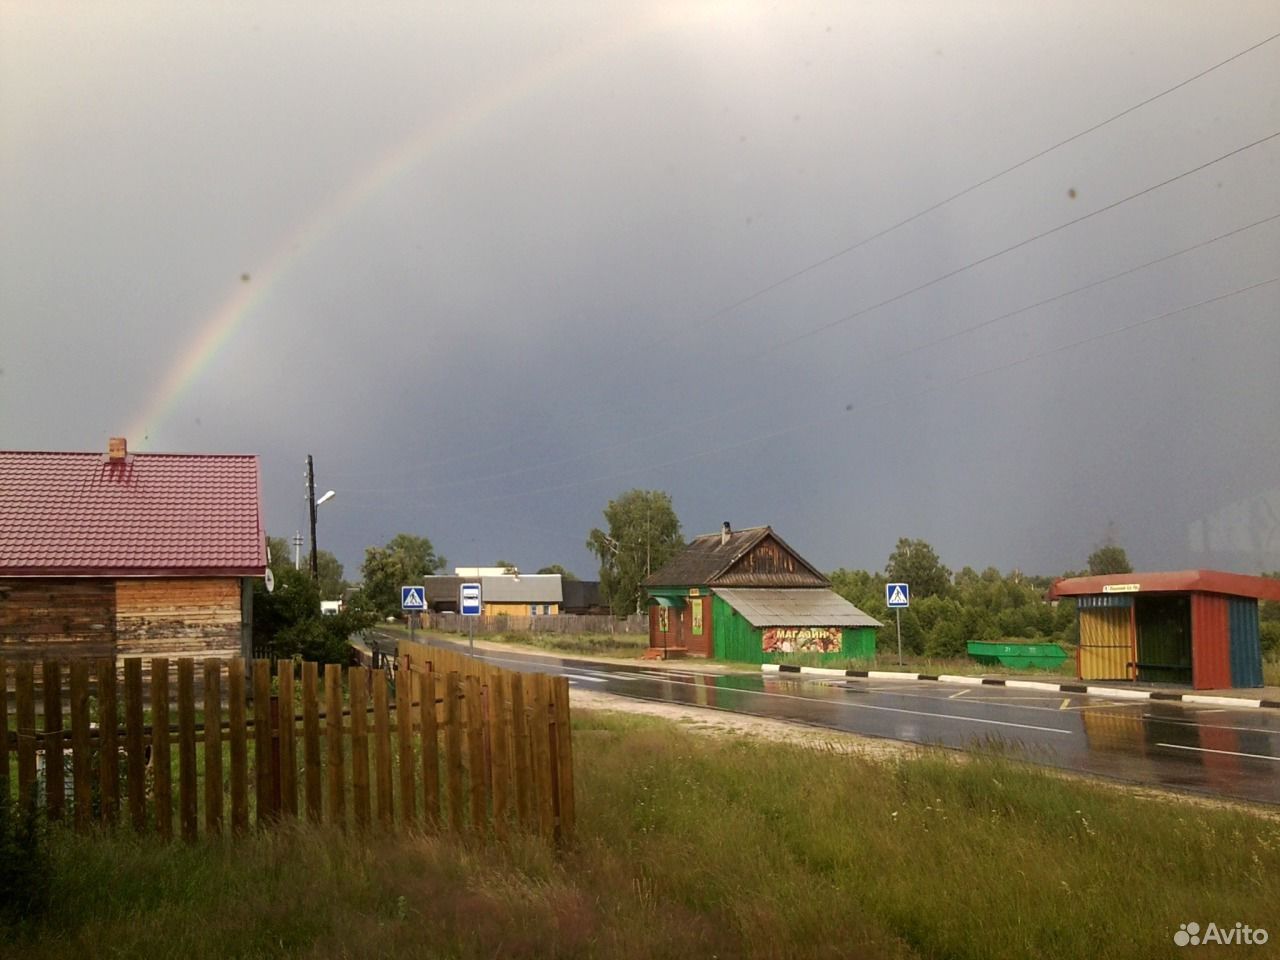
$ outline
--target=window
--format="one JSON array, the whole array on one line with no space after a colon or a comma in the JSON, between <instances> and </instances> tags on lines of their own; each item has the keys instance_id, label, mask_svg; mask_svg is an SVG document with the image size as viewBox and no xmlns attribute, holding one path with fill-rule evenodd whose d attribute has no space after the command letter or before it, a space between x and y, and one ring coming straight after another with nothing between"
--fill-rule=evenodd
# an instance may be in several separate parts
<instances>
[{"instance_id":1,"label":"window","mask_svg":"<svg viewBox=\"0 0 1280 960\"><path fill-rule=\"evenodd\" d=\"M530 604L530 616L536 616L538 612L537 604Z\"/></svg>"},{"instance_id":2,"label":"window","mask_svg":"<svg viewBox=\"0 0 1280 960\"><path fill-rule=\"evenodd\" d=\"M669 632L669 623L668 608L664 605L660 605L658 609L658 631L664 634Z\"/></svg>"},{"instance_id":3,"label":"window","mask_svg":"<svg viewBox=\"0 0 1280 960\"><path fill-rule=\"evenodd\" d=\"M692 634L700 637L703 633L703 603L701 598L692 598L690 603L692 630Z\"/></svg>"}]
</instances>

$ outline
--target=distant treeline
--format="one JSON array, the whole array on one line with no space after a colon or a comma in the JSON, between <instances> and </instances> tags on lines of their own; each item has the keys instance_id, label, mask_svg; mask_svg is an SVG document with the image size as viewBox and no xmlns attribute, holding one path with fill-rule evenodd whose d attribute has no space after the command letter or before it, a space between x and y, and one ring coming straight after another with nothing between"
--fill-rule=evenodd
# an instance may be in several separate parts
<instances>
[{"instance_id":1,"label":"distant treeline","mask_svg":"<svg viewBox=\"0 0 1280 960\"><path fill-rule=\"evenodd\" d=\"M1074 600L1064 600L1051 605L1044 597L1054 578L1026 576L1018 572L1004 574L992 567L979 573L966 566L940 589L935 584L922 591L912 582L911 604L901 615L903 646L906 652L939 658L965 656L967 642L1008 640L1054 642L1073 645L1078 642ZM885 584L894 580L882 573L840 569L829 575L835 590L851 602L890 627L896 615L885 604ZM896 631L892 629L880 631L879 640L886 650L896 647Z\"/></svg>"},{"instance_id":2,"label":"distant treeline","mask_svg":"<svg viewBox=\"0 0 1280 960\"><path fill-rule=\"evenodd\" d=\"M910 653L938 658L964 656L968 641L1038 641L1074 645L1078 643L1075 601L1068 599L1051 604L1045 597L1055 577L1026 575L1016 570L1006 574L992 567L979 572L967 566L953 575L926 541L900 539L883 573L840 568L829 575L835 591L889 627L896 614L885 603L885 583L905 582L911 585L911 605L901 612L903 648ZM1123 548L1109 542L1090 555L1087 569L1063 572L1062 577L1132 572ZM1280 603L1265 602L1260 605L1261 636L1264 655L1280 658ZM880 641L886 651L896 646L896 630L881 630ZM1280 579L1280 570L1262 575Z\"/></svg>"}]
</instances>

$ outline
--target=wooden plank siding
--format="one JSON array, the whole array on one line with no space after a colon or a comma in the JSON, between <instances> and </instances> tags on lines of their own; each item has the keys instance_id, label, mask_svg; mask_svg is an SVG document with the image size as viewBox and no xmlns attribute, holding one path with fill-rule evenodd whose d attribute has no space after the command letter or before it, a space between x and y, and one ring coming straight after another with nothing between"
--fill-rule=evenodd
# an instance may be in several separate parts
<instances>
[{"instance_id":1,"label":"wooden plank siding","mask_svg":"<svg viewBox=\"0 0 1280 960\"><path fill-rule=\"evenodd\" d=\"M0 652L9 662L140 657L234 658L241 654L242 630L241 578L83 578L0 578Z\"/></svg>"},{"instance_id":2,"label":"wooden plank siding","mask_svg":"<svg viewBox=\"0 0 1280 960\"><path fill-rule=\"evenodd\" d=\"M115 655L115 582L111 580L69 578L61 579L38 579L0 578L0 651L8 662L108 658Z\"/></svg>"},{"instance_id":3,"label":"wooden plank siding","mask_svg":"<svg viewBox=\"0 0 1280 960\"><path fill-rule=\"evenodd\" d=\"M241 602L239 577L221 578L166 578L122 579L115 581L115 631L118 656L220 658L235 658L241 653Z\"/></svg>"}]
</instances>

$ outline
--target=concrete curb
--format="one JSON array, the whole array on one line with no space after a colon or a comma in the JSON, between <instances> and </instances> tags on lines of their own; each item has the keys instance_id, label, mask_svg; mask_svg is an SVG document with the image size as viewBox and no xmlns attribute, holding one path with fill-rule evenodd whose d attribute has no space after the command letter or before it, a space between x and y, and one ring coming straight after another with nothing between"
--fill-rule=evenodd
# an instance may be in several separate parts
<instances>
[{"instance_id":1,"label":"concrete curb","mask_svg":"<svg viewBox=\"0 0 1280 960\"><path fill-rule=\"evenodd\" d=\"M788 664L761 664L761 673L796 674L824 677L916 681L932 681L973 686L993 686L1101 696L1139 701L1156 701L1179 702L1227 708L1257 708L1280 709L1280 701L1207 695L1174 693L1157 690L1147 690L1090 685L1079 683L1058 683L1012 679L953 675L932 675L890 671L861 670L795 666Z\"/></svg>"}]
</instances>

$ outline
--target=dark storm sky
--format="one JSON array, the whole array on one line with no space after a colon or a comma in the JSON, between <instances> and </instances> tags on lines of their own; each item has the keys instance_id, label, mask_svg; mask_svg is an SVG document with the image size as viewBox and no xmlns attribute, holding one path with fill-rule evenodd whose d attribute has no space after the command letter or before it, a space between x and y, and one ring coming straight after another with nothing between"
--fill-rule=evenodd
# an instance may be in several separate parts
<instances>
[{"instance_id":1,"label":"dark storm sky","mask_svg":"<svg viewBox=\"0 0 1280 960\"><path fill-rule=\"evenodd\" d=\"M529 570L554 561L593 576L584 540L609 498L635 486L669 491L688 535L767 522L816 565L881 567L898 536L925 537L948 564L1054 573L1078 566L1110 530L1140 568L1280 569L1280 282L1280 155L1280 82L1280 39L1269 42L1143 106L1138 104L1280 32L1275 5L1149 2L760 4L316 5L29 5L0 0L0 447L93 450L126 431L133 450L254 452L261 456L268 530L285 537L304 526L303 459L315 454L319 489L339 492L320 512L320 540L356 575L364 547L403 531L427 534L454 565L508 559ZM732 309L724 309L1132 106L1134 111Z\"/></svg>"}]
</instances>

